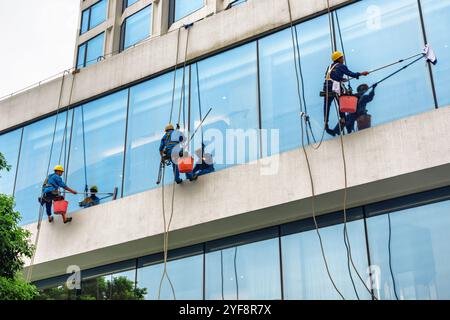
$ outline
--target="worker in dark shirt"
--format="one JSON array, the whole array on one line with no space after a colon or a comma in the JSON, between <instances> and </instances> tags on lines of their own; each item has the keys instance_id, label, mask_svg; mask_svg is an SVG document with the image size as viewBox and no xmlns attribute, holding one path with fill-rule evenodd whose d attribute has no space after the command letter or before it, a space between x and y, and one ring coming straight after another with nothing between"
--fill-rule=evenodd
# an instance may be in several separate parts
<instances>
[{"instance_id":1,"label":"worker in dark shirt","mask_svg":"<svg viewBox=\"0 0 450 320\"><path fill-rule=\"evenodd\" d=\"M339 111L340 121L332 131L328 126L331 105L335 99L338 104L338 96L345 92L345 88L343 84L346 80L344 76L352 77L357 79L361 76L366 76L370 73L366 71L356 73L349 70L345 63L344 55L341 52L337 51L332 54L332 59L333 63L328 67L325 78L324 87L325 94L324 101L324 117L325 129L327 133L333 136L338 135L340 124L344 127L346 121L346 117L345 113Z\"/></svg>"},{"instance_id":2,"label":"worker in dark shirt","mask_svg":"<svg viewBox=\"0 0 450 320\"><path fill-rule=\"evenodd\" d=\"M376 84L372 86L372 90L367 94L369 87L367 84L363 84L357 87L357 94L358 100L357 109L355 113L348 114L346 117L346 124L347 132L350 133L354 131L354 125L358 118L362 116L367 115L367 110L366 105L374 99L375 93Z\"/></svg>"},{"instance_id":3,"label":"worker in dark shirt","mask_svg":"<svg viewBox=\"0 0 450 320\"><path fill-rule=\"evenodd\" d=\"M98 193L98 187L96 186L92 186L89 191L92 193L81 202L79 203L80 207L87 208L100 204L100 198L97 197L96 193Z\"/></svg>"},{"instance_id":4,"label":"worker in dark shirt","mask_svg":"<svg viewBox=\"0 0 450 320\"><path fill-rule=\"evenodd\" d=\"M214 172L215 170L213 162L213 158L211 154L209 153L204 153L202 148L198 148L195 153L199 159L199 160L196 164L192 172L186 174L186 177L191 181L197 180L198 176L199 176L208 174Z\"/></svg>"},{"instance_id":5,"label":"worker in dark shirt","mask_svg":"<svg viewBox=\"0 0 450 320\"><path fill-rule=\"evenodd\" d=\"M165 128L165 133L161 141L160 145L159 150L161 157L161 161L171 160L170 161L172 165L174 174L175 182L178 184L182 183L182 179L180 177L177 161L180 152L182 151L181 144L184 140L184 135L179 130L175 130L174 126L172 124L168 124Z\"/></svg>"},{"instance_id":6,"label":"worker in dark shirt","mask_svg":"<svg viewBox=\"0 0 450 320\"><path fill-rule=\"evenodd\" d=\"M48 222L53 222L52 209L52 202L65 199L60 195L59 189L61 188L73 194L77 194L77 192L67 186L64 182L61 177L64 171L64 169L61 165L57 165L54 169L54 173L50 174L44 182L42 193L44 198L39 198L39 202L43 205L45 204L46 208L46 212L48 217ZM63 219L64 223L72 221L72 217L66 218L65 214L62 214Z\"/></svg>"}]
</instances>

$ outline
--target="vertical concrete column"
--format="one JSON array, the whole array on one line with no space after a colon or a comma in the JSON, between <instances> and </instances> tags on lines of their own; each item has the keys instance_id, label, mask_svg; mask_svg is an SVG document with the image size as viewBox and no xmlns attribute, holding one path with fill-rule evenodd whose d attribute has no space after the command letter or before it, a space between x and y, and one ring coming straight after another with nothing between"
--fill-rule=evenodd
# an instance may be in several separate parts
<instances>
[{"instance_id":1,"label":"vertical concrete column","mask_svg":"<svg viewBox=\"0 0 450 320\"><path fill-rule=\"evenodd\" d=\"M155 22L153 25L155 26L155 31L154 35L162 35L167 33L169 28L169 17L170 13L169 4L170 0L155 0L154 2L155 6L154 10L156 11L156 17L154 14Z\"/></svg>"},{"instance_id":2,"label":"vertical concrete column","mask_svg":"<svg viewBox=\"0 0 450 320\"><path fill-rule=\"evenodd\" d=\"M123 5L123 0L110 0L109 10L109 14L108 16L112 23L110 25L107 31L107 39L109 39L109 43L106 44L105 51L105 56L107 56L118 53L120 48L121 34L121 29Z\"/></svg>"}]
</instances>

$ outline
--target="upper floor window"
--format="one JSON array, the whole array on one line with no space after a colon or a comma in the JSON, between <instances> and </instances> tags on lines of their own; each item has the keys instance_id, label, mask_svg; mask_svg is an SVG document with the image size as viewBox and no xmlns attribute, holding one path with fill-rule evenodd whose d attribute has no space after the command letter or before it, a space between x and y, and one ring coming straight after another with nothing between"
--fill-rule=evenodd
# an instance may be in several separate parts
<instances>
[{"instance_id":1,"label":"upper floor window","mask_svg":"<svg viewBox=\"0 0 450 320\"><path fill-rule=\"evenodd\" d=\"M137 43L150 36L152 32L152 5L149 5L126 19L122 26L122 33L121 50L127 49Z\"/></svg>"},{"instance_id":2,"label":"upper floor window","mask_svg":"<svg viewBox=\"0 0 450 320\"><path fill-rule=\"evenodd\" d=\"M106 19L107 0L101 0L92 6L82 12L81 29L79 34L83 34L104 22Z\"/></svg>"},{"instance_id":3,"label":"upper floor window","mask_svg":"<svg viewBox=\"0 0 450 320\"><path fill-rule=\"evenodd\" d=\"M104 46L104 33L102 33L82 44L78 48L77 63L76 68L82 68L94 64L98 61L99 57L103 56Z\"/></svg>"},{"instance_id":4,"label":"upper floor window","mask_svg":"<svg viewBox=\"0 0 450 320\"><path fill-rule=\"evenodd\" d=\"M130 6L139 1L140 0L123 0L123 5L124 3L123 7L124 9Z\"/></svg>"},{"instance_id":5,"label":"upper floor window","mask_svg":"<svg viewBox=\"0 0 450 320\"><path fill-rule=\"evenodd\" d=\"M171 4L171 21L174 22L179 20L185 17L201 8L205 5L205 0L172 0L170 4Z\"/></svg>"}]
</instances>

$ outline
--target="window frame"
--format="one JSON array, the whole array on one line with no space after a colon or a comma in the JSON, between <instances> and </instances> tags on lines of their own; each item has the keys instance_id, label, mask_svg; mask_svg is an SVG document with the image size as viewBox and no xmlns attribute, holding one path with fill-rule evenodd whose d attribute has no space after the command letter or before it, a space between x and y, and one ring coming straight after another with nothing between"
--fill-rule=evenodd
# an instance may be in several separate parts
<instances>
[{"instance_id":1,"label":"window frame","mask_svg":"<svg viewBox=\"0 0 450 320\"><path fill-rule=\"evenodd\" d=\"M119 52L121 52L125 51L125 50L133 47L137 44L143 41L152 37L153 33L153 1L152 3L137 11L131 15L126 17L121 25L120 36ZM128 19L145 10L149 8L151 8L150 17L150 31L149 36L145 38L126 48L125 47L125 41L126 27ZM124 4L127 0L123 0Z\"/></svg>"},{"instance_id":2,"label":"window frame","mask_svg":"<svg viewBox=\"0 0 450 320\"><path fill-rule=\"evenodd\" d=\"M109 0L100 0L98 1L86 9L82 11L81 16L80 30L79 33L80 36L88 32L94 28L100 25L106 21L107 17L107 1ZM98 24L92 28L91 23L92 8L104 1L106 2L106 6L105 19L102 23ZM87 26L87 30L84 32L82 32L83 23L83 19L84 13L89 10ZM123 0L125 1L127 0Z\"/></svg>"},{"instance_id":3,"label":"window frame","mask_svg":"<svg viewBox=\"0 0 450 320\"><path fill-rule=\"evenodd\" d=\"M89 46L89 42L105 34L105 32L104 31L87 40L78 46L77 53L77 58L76 69L81 69L87 67L86 63L91 61L87 61L88 50ZM80 65L79 56L79 49L83 46L85 46L83 61L83 65ZM103 42L102 47L102 55L98 57L97 58L97 62L99 62L99 57L103 57L105 48L104 44L104 40ZM87 103L94 101L99 99L94 99L87 102L85 103ZM114 93L110 93L108 94L104 96L107 96L112 94ZM117 92L119 91L121 90L117 90Z\"/></svg>"},{"instance_id":4,"label":"window frame","mask_svg":"<svg viewBox=\"0 0 450 320\"><path fill-rule=\"evenodd\" d=\"M169 28L174 23L178 21L180 21L191 15L205 7L207 4L206 0L202 0L203 2L203 6L183 16L177 20L175 20L176 12L175 7L176 9L176 1L178 0L170 0L169 3Z\"/></svg>"}]
</instances>

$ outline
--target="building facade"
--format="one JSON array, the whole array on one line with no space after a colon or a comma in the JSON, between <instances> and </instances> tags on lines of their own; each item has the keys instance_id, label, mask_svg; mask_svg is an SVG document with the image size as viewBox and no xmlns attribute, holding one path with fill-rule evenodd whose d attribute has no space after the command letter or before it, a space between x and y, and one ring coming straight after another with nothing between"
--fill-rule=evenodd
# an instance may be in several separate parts
<instances>
[{"instance_id":1,"label":"building facade","mask_svg":"<svg viewBox=\"0 0 450 320\"><path fill-rule=\"evenodd\" d=\"M450 259L445 248L450 238L450 134L448 130L450 97L450 43L446 33L450 23L450 0L397 0L330 1L330 11L326 1L300 0L283 0L256 0L238 1L216 0L82 0L74 66L78 73L69 73L0 102L0 150L13 168L0 178L0 192L13 195L24 226L36 237L41 187L49 169L58 164L64 164L66 184L79 191L94 185L107 194L118 188L117 200L106 196L98 206L80 210L78 203L83 197L67 195L72 224L42 222L34 264L25 268L46 298L69 299L363 299L450 299ZM435 66L422 59L376 86L374 99L366 106L371 116L371 128L334 138L323 131L323 98L320 93L333 49L344 51L349 68L356 71L368 70L419 54L427 42L433 46L439 61ZM163 187L156 184L160 159L158 149L165 125L171 122L192 133L204 119L203 125L192 141L191 151L203 144L214 156L216 172L174 186L171 168L167 168ZM373 84L413 61L408 60L351 82L353 89L364 83ZM164 273L164 231L170 218L167 269ZM330 127L339 121L333 106L330 116ZM308 127L303 121L305 112L310 119Z\"/></svg>"}]
</instances>

